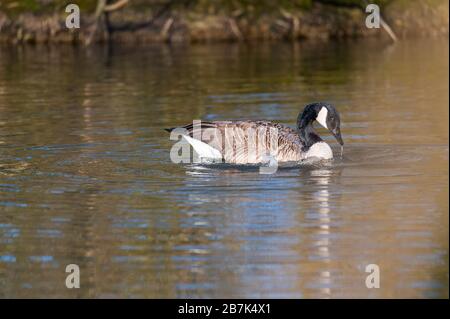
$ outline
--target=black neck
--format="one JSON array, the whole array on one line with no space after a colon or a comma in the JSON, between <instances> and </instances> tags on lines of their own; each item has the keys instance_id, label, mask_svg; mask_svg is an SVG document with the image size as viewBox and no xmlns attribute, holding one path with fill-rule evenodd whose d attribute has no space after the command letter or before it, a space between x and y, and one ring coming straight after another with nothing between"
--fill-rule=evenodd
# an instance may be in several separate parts
<instances>
[{"instance_id":1,"label":"black neck","mask_svg":"<svg viewBox=\"0 0 450 319\"><path fill-rule=\"evenodd\" d=\"M314 130L311 122L310 124L301 128L298 128L298 131L300 139L303 145L303 150L305 151L309 149L312 145L323 140L320 137Z\"/></svg>"},{"instance_id":2,"label":"black neck","mask_svg":"<svg viewBox=\"0 0 450 319\"><path fill-rule=\"evenodd\" d=\"M304 110L307 111L300 114L297 120L297 127L299 136L301 141L303 145L303 151L307 151L312 145L323 140L319 136L314 130L313 125L314 120L317 116L317 110Z\"/></svg>"}]
</instances>

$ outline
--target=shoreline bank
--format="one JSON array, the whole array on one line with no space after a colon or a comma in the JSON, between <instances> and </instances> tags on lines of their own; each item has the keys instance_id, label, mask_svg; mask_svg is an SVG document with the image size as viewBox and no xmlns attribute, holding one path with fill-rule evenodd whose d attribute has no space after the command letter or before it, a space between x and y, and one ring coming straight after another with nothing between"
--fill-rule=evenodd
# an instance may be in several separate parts
<instances>
[{"instance_id":1,"label":"shoreline bank","mask_svg":"<svg viewBox=\"0 0 450 319\"><path fill-rule=\"evenodd\" d=\"M22 12L12 16L7 14L0 9L0 42L13 43L65 43L84 44L110 41L132 43L181 42L265 41L315 39L319 40L373 37L389 37L383 29L368 29L365 25L366 13L359 7L345 7L313 2L309 8L278 9L265 13L253 14L240 10L229 12L222 11L212 12L193 10L182 7L168 8L164 10L152 8L137 9L130 6L110 13L98 20L93 12L80 11L80 29L68 29L65 25L66 14L63 8L51 12L41 13ZM449 2L444 0L412 1L394 0L382 8L382 14L399 38L416 37L432 37L449 36L448 19Z\"/></svg>"}]
</instances>

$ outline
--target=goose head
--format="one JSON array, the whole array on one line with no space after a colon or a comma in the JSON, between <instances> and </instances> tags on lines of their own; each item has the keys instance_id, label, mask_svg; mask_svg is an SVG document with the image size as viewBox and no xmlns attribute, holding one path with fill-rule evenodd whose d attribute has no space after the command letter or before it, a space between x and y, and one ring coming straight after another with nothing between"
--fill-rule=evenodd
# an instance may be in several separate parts
<instances>
[{"instance_id":1,"label":"goose head","mask_svg":"<svg viewBox=\"0 0 450 319\"><path fill-rule=\"evenodd\" d=\"M316 120L320 125L329 130L336 139L338 143L342 146L344 145L340 130L340 116L338 112L334 106L328 103L322 102L317 102L306 105L302 113L300 113L298 120L298 127L300 131L304 129L310 125Z\"/></svg>"}]
</instances>

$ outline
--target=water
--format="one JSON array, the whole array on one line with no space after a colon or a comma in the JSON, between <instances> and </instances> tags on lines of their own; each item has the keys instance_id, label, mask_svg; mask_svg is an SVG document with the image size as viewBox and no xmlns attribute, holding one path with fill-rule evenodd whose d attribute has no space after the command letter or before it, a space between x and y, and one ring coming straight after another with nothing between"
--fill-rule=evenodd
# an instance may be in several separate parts
<instances>
[{"instance_id":1,"label":"water","mask_svg":"<svg viewBox=\"0 0 450 319\"><path fill-rule=\"evenodd\" d=\"M175 297L400 298L448 297L448 132L448 70L448 40L415 40L392 46L379 42L318 43L247 45L227 44L185 47L167 46L70 48L21 46L0 49L0 297ZM172 144L163 128L189 123L194 119L268 119L292 125L304 104L322 99L334 103L341 113L343 138L346 143L344 157L330 164L280 169L274 175L260 175L256 169L205 167L173 164L168 157ZM65 266L77 263L81 272L81 289L67 289ZM365 284L367 264L378 264L381 272L380 289L367 289ZM339 155L339 146L322 128L320 132Z\"/></svg>"}]
</instances>

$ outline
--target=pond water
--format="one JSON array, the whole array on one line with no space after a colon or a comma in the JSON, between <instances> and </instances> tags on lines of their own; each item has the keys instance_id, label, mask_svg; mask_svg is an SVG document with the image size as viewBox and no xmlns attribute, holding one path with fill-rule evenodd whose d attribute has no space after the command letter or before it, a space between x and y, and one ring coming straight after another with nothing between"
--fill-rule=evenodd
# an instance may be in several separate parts
<instances>
[{"instance_id":1,"label":"pond water","mask_svg":"<svg viewBox=\"0 0 450 319\"><path fill-rule=\"evenodd\" d=\"M394 46L381 42L234 44L178 46L160 45L135 47L113 46L107 47L21 46L0 48L0 297L89 297L172 298L176 297L225 298L283 297L290 298L449 298L448 251L449 64L448 39L403 41ZM344 158L334 160L331 164L282 169L271 175L258 174L257 170L172 164L169 155L173 142L162 128L186 124L193 120L266 119L293 126L304 105L314 101L329 101L336 105L341 114L345 147ZM66 289L66 265L77 264L80 269L81 289ZM368 264L378 264L380 271L380 288L367 289L366 282ZM338 145L326 130L318 129L325 140L339 153Z\"/></svg>"}]
</instances>

